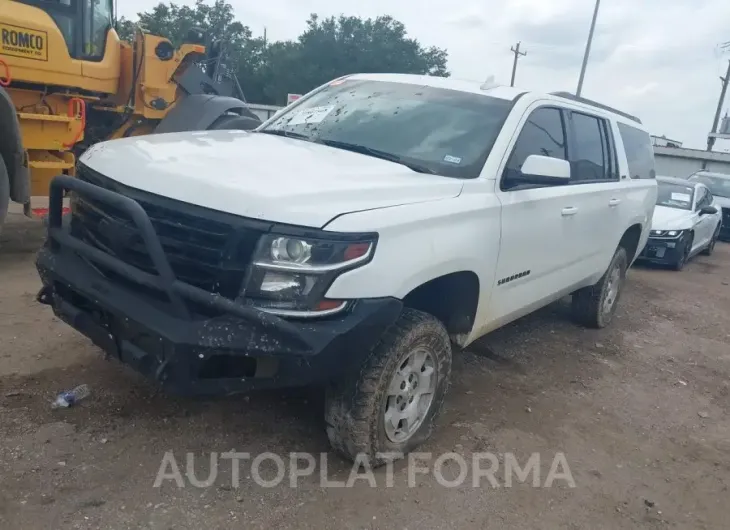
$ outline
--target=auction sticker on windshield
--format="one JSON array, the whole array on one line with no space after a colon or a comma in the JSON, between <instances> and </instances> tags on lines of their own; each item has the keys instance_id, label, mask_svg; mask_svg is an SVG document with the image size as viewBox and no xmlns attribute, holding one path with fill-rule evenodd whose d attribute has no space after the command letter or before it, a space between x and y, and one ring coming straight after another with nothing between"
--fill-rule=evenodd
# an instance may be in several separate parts
<instances>
[{"instance_id":1,"label":"auction sticker on windshield","mask_svg":"<svg viewBox=\"0 0 730 530\"><path fill-rule=\"evenodd\" d=\"M691 198L691 195L682 193L677 193L673 192L672 194L671 192L671 198L673 201L677 201L689 203Z\"/></svg>"},{"instance_id":2,"label":"auction sticker on windshield","mask_svg":"<svg viewBox=\"0 0 730 530\"><path fill-rule=\"evenodd\" d=\"M288 120L287 125L312 124L319 123L334 109L334 105L323 106L313 107L294 112L292 117Z\"/></svg>"}]
</instances>

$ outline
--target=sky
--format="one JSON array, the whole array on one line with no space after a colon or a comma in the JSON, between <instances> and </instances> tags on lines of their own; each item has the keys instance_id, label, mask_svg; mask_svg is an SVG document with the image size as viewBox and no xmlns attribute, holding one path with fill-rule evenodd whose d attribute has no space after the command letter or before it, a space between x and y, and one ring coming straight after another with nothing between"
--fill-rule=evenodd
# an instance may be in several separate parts
<instances>
[{"instance_id":1,"label":"sky","mask_svg":"<svg viewBox=\"0 0 730 530\"><path fill-rule=\"evenodd\" d=\"M265 27L270 40L294 39L305 29L305 21L312 12L322 17L341 14L368 17L387 14L404 23L409 34L426 46L435 45L449 52L448 68L454 78L483 81L493 74L498 83L509 84L513 58L510 47L520 40L527 55L519 60L516 87L545 92L559 90L575 91L595 0L268 0L261 2L246 0L227 0L233 5L239 20L257 35L262 35ZM639 116L651 133L684 142L685 147L704 148L721 89L720 78L726 73L730 52L722 49L721 44L730 41L730 0L602 0L582 95ZM148 10L159 2L152 0L120 0L118 14L134 19L137 12ZM730 149L730 141L720 141L715 148ZM177 0L177 4L194 4L194 0ZM730 107L730 95L725 108Z\"/></svg>"}]
</instances>

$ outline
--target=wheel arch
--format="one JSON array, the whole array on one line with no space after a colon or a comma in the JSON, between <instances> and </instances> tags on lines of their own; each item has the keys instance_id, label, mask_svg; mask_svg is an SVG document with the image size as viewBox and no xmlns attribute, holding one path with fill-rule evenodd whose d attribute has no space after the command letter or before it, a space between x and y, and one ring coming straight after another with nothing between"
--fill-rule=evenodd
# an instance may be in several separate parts
<instances>
[{"instance_id":1,"label":"wheel arch","mask_svg":"<svg viewBox=\"0 0 730 530\"><path fill-rule=\"evenodd\" d=\"M224 96L200 94L187 96L174 106L155 128L155 133L163 133L208 130L213 123L221 117L227 114L233 114L259 120L257 116L247 107L246 103L236 98Z\"/></svg>"},{"instance_id":2,"label":"wheel arch","mask_svg":"<svg viewBox=\"0 0 730 530\"><path fill-rule=\"evenodd\" d=\"M13 201L25 203L29 200L30 188L29 170L25 165L25 155L19 123L15 107L7 91L0 87L0 154L8 173L10 189L10 197Z\"/></svg>"},{"instance_id":3,"label":"wheel arch","mask_svg":"<svg viewBox=\"0 0 730 530\"><path fill-rule=\"evenodd\" d=\"M626 251L630 266L636 258L640 250L638 247L642 234L642 224L636 223L631 226L625 231L620 240L618 246L623 247Z\"/></svg>"},{"instance_id":4,"label":"wheel arch","mask_svg":"<svg viewBox=\"0 0 730 530\"><path fill-rule=\"evenodd\" d=\"M479 300L480 287L479 278L475 272L466 270L441 275L429 280L412 289L403 299L404 306L431 314L442 322L451 336L457 343L461 343L472 331L475 321Z\"/></svg>"}]
</instances>

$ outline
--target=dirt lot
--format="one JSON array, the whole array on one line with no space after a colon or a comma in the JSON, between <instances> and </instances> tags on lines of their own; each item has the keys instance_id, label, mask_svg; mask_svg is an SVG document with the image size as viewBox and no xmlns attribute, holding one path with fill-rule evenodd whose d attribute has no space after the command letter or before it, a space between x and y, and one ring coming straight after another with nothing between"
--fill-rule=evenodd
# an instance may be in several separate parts
<instances>
[{"instance_id":1,"label":"dirt lot","mask_svg":"<svg viewBox=\"0 0 730 530\"><path fill-rule=\"evenodd\" d=\"M286 455L291 451L327 452L322 416L322 398L317 391L268 392L216 401L196 402L162 395L135 374L102 356L89 342L52 317L51 311L33 300L40 283L33 268L34 253L43 235L40 226L13 219L0 238L0 529L127 528L481 528L549 529L668 528L707 529L728 528L730 453L730 245L719 245L714 256L696 258L683 273L638 267L631 270L617 319L609 330L583 330L568 321L565 303L558 303L489 336L484 342L455 358L453 383L439 428L423 451L438 453L453 451L470 459L473 452L512 453L523 463L534 451L541 454L542 486L556 452L564 452L576 487L558 479L550 489L516 481L511 488L472 487L471 478L458 488L444 488L431 474L419 476L416 488L408 488L406 464L396 465L394 487L387 488L379 469L375 489L360 479L353 488L321 488L319 473L301 479L295 489L286 480L274 488L263 488L248 477L243 464L240 488L233 488L228 462L211 488L177 487L171 479L153 487L165 451L172 451L184 474L185 452L196 452L196 468L207 469L204 459L212 452L237 451ZM49 405L56 392L83 383L91 385L93 396L76 408L52 411ZM347 480L351 468L332 455L328 475L331 480ZM273 467L261 473L270 479L276 472ZM505 486L501 469L495 476Z\"/></svg>"}]
</instances>

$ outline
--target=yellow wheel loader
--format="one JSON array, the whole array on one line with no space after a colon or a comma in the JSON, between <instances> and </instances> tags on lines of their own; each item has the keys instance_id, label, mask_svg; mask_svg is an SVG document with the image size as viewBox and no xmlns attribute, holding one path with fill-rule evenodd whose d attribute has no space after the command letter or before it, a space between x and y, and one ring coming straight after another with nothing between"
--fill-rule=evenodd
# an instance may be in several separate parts
<instances>
[{"instance_id":1,"label":"yellow wheel loader","mask_svg":"<svg viewBox=\"0 0 730 530\"><path fill-rule=\"evenodd\" d=\"M60 174L74 175L76 158L90 145L103 140L154 133L215 129L253 129L261 122L247 107L235 78L226 82L220 74L220 58L210 57L204 45L205 36L195 29L178 49L167 38L146 34L138 29L132 43L121 41L114 27L113 0L0 0L0 228L7 213L9 201L22 204L25 214L43 213L51 177Z\"/></svg>"}]
</instances>

